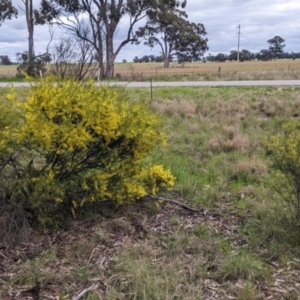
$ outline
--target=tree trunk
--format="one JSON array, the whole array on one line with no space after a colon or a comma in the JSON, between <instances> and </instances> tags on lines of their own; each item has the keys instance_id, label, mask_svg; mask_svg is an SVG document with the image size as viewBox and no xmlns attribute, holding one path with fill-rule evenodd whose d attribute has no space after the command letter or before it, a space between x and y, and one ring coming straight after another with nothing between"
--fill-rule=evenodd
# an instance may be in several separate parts
<instances>
[{"instance_id":1,"label":"tree trunk","mask_svg":"<svg viewBox=\"0 0 300 300\"><path fill-rule=\"evenodd\" d=\"M31 30L29 30L28 45L28 72L29 74L34 75L34 60L35 56L34 49L34 43L33 34L34 32L33 27L32 25Z\"/></svg>"},{"instance_id":2,"label":"tree trunk","mask_svg":"<svg viewBox=\"0 0 300 300\"><path fill-rule=\"evenodd\" d=\"M27 71L29 75L34 75L34 61L35 57L34 48L34 37L33 39L34 33L34 26L33 7L33 0L24 0L25 8L26 19L28 32L28 64Z\"/></svg>"},{"instance_id":3,"label":"tree trunk","mask_svg":"<svg viewBox=\"0 0 300 300\"><path fill-rule=\"evenodd\" d=\"M99 77L102 78L103 78L105 74L103 59L103 53L102 49L101 52L99 48L97 52L98 58L98 66L100 70Z\"/></svg>"},{"instance_id":4,"label":"tree trunk","mask_svg":"<svg viewBox=\"0 0 300 300\"><path fill-rule=\"evenodd\" d=\"M93 34L93 39L94 43L93 44L97 52L98 60L98 64L100 71L99 75L101 79L102 78L103 78L105 74L103 56L104 50L103 43L102 28L100 24L100 23L99 19L98 22L96 26L97 28L97 32ZM90 19L92 23L92 19L90 15Z\"/></svg>"},{"instance_id":5,"label":"tree trunk","mask_svg":"<svg viewBox=\"0 0 300 300\"><path fill-rule=\"evenodd\" d=\"M113 34L111 34L110 30L107 30L106 39L106 69L105 76L108 78L112 78L114 75L114 64L113 39Z\"/></svg>"},{"instance_id":6,"label":"tree trunk","mask_svg":"<svg viewBox=\"0 0 300 300\"><path fill-rule=\"evenodd\" d=\"M163 35L162 40L163 40L164 48L162 46L162 51L164 62L164 68L169 68L170 55L171 51L171 47L168 47L167 36L165 31L163 31Z\"/></svg>"},{"instance_id":7,"label":"tree trunk","mask_svg":"<svg viewBox=\"0 0 300 300\"><path fill-rule=\"evenodd\" d=\"M164 68L169 68L169 62L170 64L169 57L165 57L167 58L164 58Z\"/></svg>"}]
</instances>

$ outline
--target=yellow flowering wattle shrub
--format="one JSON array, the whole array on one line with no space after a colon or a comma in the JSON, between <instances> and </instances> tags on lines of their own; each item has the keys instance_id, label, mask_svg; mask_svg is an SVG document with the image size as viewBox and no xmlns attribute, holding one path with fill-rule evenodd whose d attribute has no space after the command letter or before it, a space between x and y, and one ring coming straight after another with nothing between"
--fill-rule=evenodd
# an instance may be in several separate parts
<instances>
[{"instance_id":1,"label":"yellow flowering wattle shrub","mask_svg":"<svg viewBox=\"0 0 300 300\"><path fill-rule=\"evenodd\" d=\"M22 119L22 115L23 113L20 106L17 104L19 103L15 96L13 92L13 88L11 87L8 89L0 89L0 153L0 157L2 157L8 152L12 145L10 144L14 144L14 140L11 138L9 142L4 136L10 137L10 131L15 128L21 125ZM1 164L1 159L0 162Z\"/></svg>"},{"instance_id":2,"label":"yellow flowering wattle shrub","mask_svg":"<svg viewBox=\"0 0 300 300\"><path fill-rule=\"evenodd\" d=\"M290 195L288 200L293 203L297 214L297 218L300 219L300 120L293 120L287 122L283 124L283 133L270 137L266 145L266 148L271 158L273 163L273 167L280 171L285 177L286 182L290 183L294 195Z\"/></svg>"},{"instance_id":3,"label":"yellow flowering wattle shrub","mask_svg":"<svg viewBox=\"0 0 300 300\"><path fill-rule=\"evenodd\" d=\"M46 223L59 211L71 211L74 215L77 208L82 207L87 202L95 201L112 200L119 204L136 200L150 194L156 194L161 190L170 189L174 183L174 178L171 173L160 165L145 165L142 160L153 151L157 146L166 144L166 137L161 131L160 119L144 106L130 103L127 98L124 89L106 86L96 87L93 82L79 83L73 80L58 81L54 78L46 77L38 84L31 86L27 101L18 104L24 112L22 124L13 128L5 127L2 133L3 138L0 147L0 151L7 149L10 140L14 140L22 154L18 162L20 171L20 175L16 188L21 189L31 213L39 218L39 222Z\"/></svg>"}]
</instances>

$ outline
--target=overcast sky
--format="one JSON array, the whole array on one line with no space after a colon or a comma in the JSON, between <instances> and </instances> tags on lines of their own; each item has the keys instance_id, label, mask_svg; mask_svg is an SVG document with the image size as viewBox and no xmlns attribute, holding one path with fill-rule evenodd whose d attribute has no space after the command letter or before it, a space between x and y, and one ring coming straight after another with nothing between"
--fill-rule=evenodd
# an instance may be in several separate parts
<instances>
[{"instance_id":1,"label":"overcast sky","mask_svg":"<svg viewBox=\"0 0 300 300\"><path fill-rule=\"evenodd\" d=\"M300 0L187 0L186 10L190 21L204 24L207 32L208 43L209 49L207 53L216 54L220 52L229 54L230 50L236 50L238 42L237 28L240 23L241 31L240 48L255 52L268 48L267 40L277 35L281 36L285 41L286 46L284 50L288 52L300 52ZM27 47L27 32L25 18L20 12L18 19L8 20L0 27L0 55L7 55L15 62L15 53L26 51ZM144 55L159 55L159 48L150 49L142 44L137 46L133 45L126 45L117 57L117 61L121 61L124 59L131 62L135 56L141 57ZM47 26L37 26L35 29L35 50L37 54L44 52L49 40L49 34ZM129 23L123 18L116 37L116 44L120 41L125 33L126 25ZM61 34L60 29L55 29L55 38L52 42L54 45Z\"/></svg>"}]
</instances>

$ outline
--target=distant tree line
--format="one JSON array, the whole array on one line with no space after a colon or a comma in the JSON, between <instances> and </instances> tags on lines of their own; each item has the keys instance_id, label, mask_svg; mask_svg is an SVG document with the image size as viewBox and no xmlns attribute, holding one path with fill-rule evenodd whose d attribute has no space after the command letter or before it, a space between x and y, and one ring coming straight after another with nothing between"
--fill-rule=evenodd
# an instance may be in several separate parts
<instances>
[{"instance_id":1,"label":"distant tree line","mask_svg":"<svg viewBox=\"0 0 300 300\"><path fill-rule=\"evenodd\" d=\"M10 59L7 55L1 55L0 58L0 65L12 65L12 63Z\"/></svg>"},{"instance_id":2,"label":"distant tree line","mask_svg":"<svg viewBox=\"0 0 300 300\"><path fill-rule=\"evenodd\" d=\"M134 57L133 62L136 63L151 63L158 62L156 63L164 62L164 59L162 55L157 56L153 55L145 55L140 58L136 56ZM196 61L201 61L201 58L195 59L197 58L182 58L181 56L177 56L177 60L175 56L170 56L169 58L169 62L173 62L175 61L179 63L191 62ZM126 60L123 60L123 62L126 62Z\"/></svg>"},{"instance_id":3,"label":"distant tree line","mask_svg":"<svg viewBox=\"0 0 300 300\"><path fill-rule=\"evenodd\" d=\"M242 61L250 61L256 59L265 61L274 59L274 58L270 52L270 51L266 49L262 49L260 52L256 53L251 53L250 51L246 50L241 50L239 60ZM218 53L217 55L213 55L209 54L208 56L204 58L204 60L214 62L223 62L227 60L230 61L236 61L237 59L237 51L230 51L230 54ZM300 58L300 52L284 52L281 54L276 58L287 59L295 59Z\"/></svg>"},{"instance_id":4,"label":"distant tree line","mask_svg":"<svg viewBox=\"0 0 300 300\"><path fill-rule=\"evenodd\" d=\"M262 49L260 52L256 53L251 53L250 51L244 49L244 50L240 51L239 56L239 61L250 61L255 59L265 61L275 59L271 52L270 51L266 49ZM206 61L215 62L235 61L237 61L237 51L231 51L230 54L218 53L217 55L213 55L209 54L205 59ZM284 52L280 54L275 58L284 59L299 59L300 57L300 52Z\"/></svg>"},{"instance_id":5,"label":"distant tree line","mask_svg":"<svg viewBox=\"0 0 300 300\"><path fill-rule=\"evenodd\" d=\"M157 56L153 55L145 55L140 58L136 56L134 57L133 62L136 63L147 63L152 62L150 63L156 62L161 63L159 62L164 62L164 59L162 55ZM173 56L169 57L169 61L172 62L173 60Z\"/></svg>"},{"instance_id":6,"label":"distant tree line","mask_svg":"<svg viewBox=\"0 0 300 300\"><path fill-rule=\"evenodd\" d=\"M300 52L297 53L293 52L284 52L283 50L285 46L285 40L279 36L275 36L267 41L269 45L269 48L260 50L261 51L257 53L253 53L248 50L244 49L240 51L232 50L229 54L219 53L217 55L213 55L209 54L207 57L203 58L203 61L217 62L234 61L238 60L242 62L244 61L259 60L266 61L274 59L295 59L300 58ZM164 59L160 56L156 57L153 55L149 56L144 56L141 58L135 57L133 62L160 62ZM179 55L177 55L177 61L180 63L187 62L196 61L197 59L190 57L189 59L183 58Z\"/></svg>"},{"instance_id":7,"label":"distant tree line","mask_svg":"<svg viewBox=\"0 0 300 300\"><path fill-rule=\"evenodd\" d=\"M269 45L269 48L260 50L258 53L253 53L248 50L244 49L239 52L239 61L250 61L255 59L265 61L275 59L300 59L300 52L284 52L283 49L285 46L285 40L279 36L275 36L267 41ZM232 50L229 54L219 53L216 55L207 54L209 55L202 59L204 61L217 62L234 61L238 61L238 51ZM148 56L146 55L140 58L136 56L133 60L134 63L149 62L163 62L163 56L156 56L152 55ZM177 63L196 61L200 59L191 58L189 59L180 57L180 55L177 55ZM170 61L174 60L174 56L170 57Z\"/></svg>"},{"instance_id":8,"label":"distant tree line","mask_svg":"<svg viewBox=\"0 0 300 300\"><path fill-rule=\"evenodd\" d=\"M260 50L260 52L256 53L252 53L249 51L244 49L239 52L235 50L231 51L229 55L223 53L219 53L215 56L210 54L204 59L212 62L223 62L227 60L230 61L250 61L254 59L265 61L279 58L280 59L293 59L300 58L300 52L296 53L294 52L288 53L290 52L284 52L283 49L285 46L285 40L279 36L275 36L267 41L269 45L269 48ZM237 58L239 53L239 59Z\"/></svg>"},{"instance_id":9,"label":"distant tree line","mask_svg":"<svg viewBox=\"0 0 300 300\"><path fill-rule=\"evenodd\" d=\"M245 49L244 49L239 52L239 61L244 62L244 61L259 60L266 61L274 59L274 55L267 49L263 49L257 53L253 53ZM213 55L209 54L207 57L203 58L203 61L216 62L237 61L237 51L233 50L229 54L219 53L217 55ZM164 61L162 56L149 55L145 55L139 58L136 55L133 60L134 63L145 63L162 62ZM280 54L275 58L284 59L300 59L300 52L284 52ZM169 62L175 61L173 57L171 57ZM176 62L182 63L179 58ZM189 60L191 61L196 61L198 60Z\"/></svg>"}]
</instances>

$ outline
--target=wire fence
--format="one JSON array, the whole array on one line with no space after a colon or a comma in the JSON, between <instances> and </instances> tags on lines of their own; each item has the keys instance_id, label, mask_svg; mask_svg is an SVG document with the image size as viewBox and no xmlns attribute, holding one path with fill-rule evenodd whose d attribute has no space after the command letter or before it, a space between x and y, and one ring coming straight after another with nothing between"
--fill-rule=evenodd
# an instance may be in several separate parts
<instances>
[{"instance_id":1,"label":"wire fence","mask_svg":"<svg viewBox=\"0 0 300 300\"><path fill-rule=\"evenodd\" d=\"M300 60L277 60L273 61L253 61L236 63L238 62L226 62L222 63L216 62L212 63L210 62L204 63L200 62L181 64L175 63L171 63L169 68L164 68L162 63L115 63L115 76L117 79L140 80L152 78L173 77L180 77L187 76L191 77L196 76L232 76L237 74L242 76L253 75L271 75L271 73L280 77L280 74L286 77L290 72L292 79L295 79L295 74L300 74ZM0 77L16 77L16 65L12 66L0 66ZM95 74L98 74L98 67L95 65L90 73L96 78ZM51 69L51 65L49 65L49 69Z\"/></svg>"}]
</instances>

